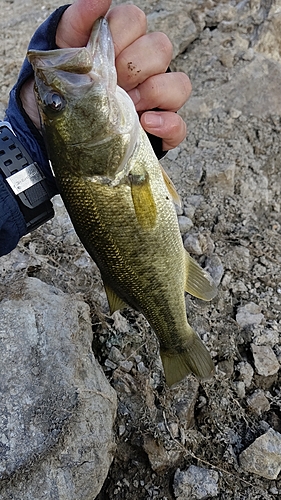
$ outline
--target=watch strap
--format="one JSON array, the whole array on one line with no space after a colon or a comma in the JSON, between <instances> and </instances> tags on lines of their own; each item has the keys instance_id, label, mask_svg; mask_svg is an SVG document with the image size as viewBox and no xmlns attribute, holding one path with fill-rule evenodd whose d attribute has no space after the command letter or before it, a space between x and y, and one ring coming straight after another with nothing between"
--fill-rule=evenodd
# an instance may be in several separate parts
<instances>
[{"instance_id":1,"label":"watch strap","mask_svg":"<svg viewBox=\"0 0 281 500\"><path fill-rule=\"evenodd\" d=\"M54 216L54 212L52 204L50 200L51 196L46 179L42 171L36 162L33 162L30 156L18 139L14 133L11 126L8 122L0 122L0 170L3 176L10 187L18 203L26 223L28 232L32 231Z\"/></svg>"}]
</instances>

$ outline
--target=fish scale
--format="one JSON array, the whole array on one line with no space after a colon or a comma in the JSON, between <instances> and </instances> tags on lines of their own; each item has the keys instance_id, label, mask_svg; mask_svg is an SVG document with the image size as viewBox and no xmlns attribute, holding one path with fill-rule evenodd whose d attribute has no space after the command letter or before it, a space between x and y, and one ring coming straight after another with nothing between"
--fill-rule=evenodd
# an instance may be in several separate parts
<instances>
[{"instance_id":1,"label":"fish scale","mask_svg":"<svg viewBox=\"0 0 281 500\"><path fill-rule=\"evenodd\" d=\"M161 356L167 383L172 385L191 372L204 379L212 374L214 366L209 353L200 339L187 322L185 299L185 290L205 300L210 300L216 295L216 288L210 276L188 255L183 246L173 199L179 199L166 173L162 170L145 133L141 127L133 104L128 95L117 86L112 39L107 23L103 18L95 23L87 48L75 49L59 49L52 51L29 51L28 56L35 72L36 92L47 148L60 192L79 238L99 267L106 291L111 312L128 305L143 313L159 339ZM90 55L93 59L92 69L88 66Z\"/></svg>"}]
</instances>

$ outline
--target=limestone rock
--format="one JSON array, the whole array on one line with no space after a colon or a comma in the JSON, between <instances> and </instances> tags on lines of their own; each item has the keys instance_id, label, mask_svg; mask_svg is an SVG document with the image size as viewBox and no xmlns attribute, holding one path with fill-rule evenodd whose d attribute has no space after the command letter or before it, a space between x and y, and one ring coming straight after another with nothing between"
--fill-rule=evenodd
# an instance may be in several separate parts
<instances>
[{"instance_id":1,"label":"limestone rock","mask_svg":"<svg viewBox=\"0 0 281 500\"><path fill-rule=\"evenodd\" d=\"M251 365L247 362L241 362L237 365L237 369L239 372L239 379L242 380L247 388L251 385L254 372L254 371Z\"/></svg>"},{"instance_id":2,"label":"limestone rock","mask_svg":"<svg viewBox=\"0 0 281 500\"><path fill-rule=\"evenodd\" d=\"M171 465L176 463L182 455L182 450L178 449L167 450L164 445L153 438L152 436L146 435L144 438L143 448L148 455L151 466L153 470L159 472L163 470L168 469Z\"/></svg>"},{"instance_id":3,"label":"limestone rock","mask_svg":"<svg viewBox=\"0 0 281 500\"><path fill-rule=\"evenodd\" d=\"M7 287L5 299L0 303L0 349L1 353L0 380L2 398L0 405L0 438L1 450L0 475L1 479L0 494L2 500L14 499L36 500L43 498L78 500L92 500L98 493L107 475L115 449L113 430L116 408L116 394L107 381L91 350L92 332L88 305L35 278L25 278Z\"/></svg>"},{"instance_id":4,"label":"limestone rock","mask_svg":"<svg viewBox=\"0 0 281 500\"><path fill-rule=\"evenodd\" d=\"M281 434L270 428L267 432L258 438L246 449L240 454L240 464L247 472L251 472L267 479L276 479L281 469Z\"/></svg>"},{"instance_id":5,"label":"limestone rock","mask_svg":"<svg viewBox=\"0 0 281 500\"><path fill-rule=\"evenodd\" d=\"M213 188L228 194L233 194L234 190L235 168L235 163L233 162L222 163L220 164L213 161L208 163L206 167L206 179L209 185Z\"/></svg>"},{"instance_id":6,"label":"limestone rock","mask_svg":"<svg viewBox=\"0 0 281 500\"><path fill-rule=\"evenodd\" d=\"M185 216L181 215L179 216L178 217L178 221L181 234L184 234L188 232L193 225L192 220Z\"/></svg>"},{"instance_id":7,"label":"limestone rock","mask_svg":"<svg viewBox=\"0 0 281 500\"><path fill-rule=\"evenodd\" d=\"M172 11L169 6L166 11L165 7L159 11L155 11L148 15L148 23L149 31L160 31L166 33L168 33L173 45L173 55L175 57L184 51L188 46L196 37L198 32L196 26L187 14L182 11L185 10L184 5L180 5L178 3L173 5Z\"/></svg>"},{"instance_id":8,"label":"limestone rock","mask_svg":"<svg viewBox=\"0 0 281 500\"><path fill-rule=\"evenodd\" d=\"M214 497L219 493L218 483L219 477L218 473L215 471L191 465L186 471L177 470L174 477L174 493L177 500L201 500Z\"/></svg>"},{"instance_id":9,"label":"limestone rock","mask_svg":"<svg viewBox=\"0 0 281 500\"><path fill-rule=\"evenodd\" d=\"M258 415L260 415L270 409L270 403L269 401L262 390L257 390L247 398L247 403L251 411L252 411Z\"/></svg>"},{"instance_id":10,"label":"limestone rock","mask_svg":"<svg viewBox=\"0 0 281 500\"><path fill-rule=\"evenodd\" d=\"M277 373L280 367L278 360L273 350L270 346L258 346L254 344L251 344L251 347L254 359L255 367L258 374L266 377L273 375Z\"/></svg>"},{"instance_id":11,"label":"limestone rock","mask_svg":"<svg viewBox=\"0 0 281 500\"><path fill-rule=\"evenodd\" d=\"M259 306L251 302L243 306L238 308L238 311L236 316L236 320L240 327L244 328L243 327L251 325L259 325L262 321L264 317L264 316L260 311L260 310Z\"/></svg>"}]
</instances>

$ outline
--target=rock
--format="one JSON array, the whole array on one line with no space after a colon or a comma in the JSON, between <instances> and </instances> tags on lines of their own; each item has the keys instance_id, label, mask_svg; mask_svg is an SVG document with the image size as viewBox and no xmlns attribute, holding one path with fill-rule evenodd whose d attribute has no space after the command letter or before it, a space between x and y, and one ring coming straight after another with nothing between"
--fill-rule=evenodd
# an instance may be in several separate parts
<instances>
[{"instance_id":1,"label":"rock","mask_svg":"<svg viewBox=\"0 0 281 500\"><path fill-rule=\"evenodd\" d=\"M240 272L244 272L249 270L250 264L250 254L249 249L244 247L245 246L236 246L232 249L234 250L229 251L225 257L225 262L228 268L233 269L239 269Z\"/></svg>"},{"instance_id":2,"label":"rock","mask_svg":"<svg viewBox=\"0 0 281 500\"><path fill-rule=\"evenodd\" d=\"M0 406L1 478L0 495L2 500L17 498L32 500L47 498L75 500L91 500L98 494L107 475L115 449L113 430L116 408L116 396L95 359L91 348L92 336L91 322L88 305L72 296L65 294L56 288L45 284L36 278L26 278L6 287L5 299L0 303L1 349L0 380L2 397Z\"/></svg>"},{"instance_id":3,"label":"rock","mask_svg":"<svg viewBox=\"0 0 281 500\"><path fill-rule=\"evenodd\" d=\"M218 481L219 477L218 473L215 471L191 465L187 470L183 471L177 470L174 477L173 487L175 496L177 500L201 500L214 497L219 493Z\"/></svg>"},{"instance_id":4,"label":"rock","mask_svg":"<svg viewBox=\"0 0 281 500\"><path fill-rule=\"evenodd\" d=\"M206 167L206 180L209 185L211 189L215 189L222 192L224 194L233 194L234 190L235 166L234 162L221 163L217 163L213 161L208 163Z\"/></svg>"},{"instance_id":5,"label":"rock","mask_svg":"<svg viewBox=\"0 0 281 500\"><path fill-rule=\"evenodd\" d=\"M235 381L234 384L237 394L240 399L243 399L245 396L245 383L242 381Z\"/></svg>"},{"instance_id":6,"label":"rock","mask_svg":"<svg viewBox=\"0 0 281 500\"><path fill-rule=\"evenodd\" d=\"M214 251L214 243L208 233L204 234L199 233L197 234L187 234L184 239L184 246L188 252L198 255L206 254L209 255Z\"/></svg>"},{"instance_id":7,"label":"rock","mask_svg":"<svg viewBox=\"0 0 281 500\"><path fill-rule=\"evenodd\" d=\"M262 29L258 42L255 47L255 51L256 50L279 62L281 61L281 38L280 34L281 30L281 21L280 4L274 2L269 12Z\"/></svg>"},{"instance_id":8,"label":"rock","mask_svg":"<svg viewBox=\"0 0 281 500\"><path fill-rule=\"evenodd\" d=\"M256 390L252 395L247 398L247 403L251 411L252 411L258 415L260 415L270 409L270 403L262 390Z\"/></svg>"},{"instance_id":9,"label":"rock","mask_svg":"<svg viewBox=\"0 0 281 500\"><path fill-rule=\"evenodd\" d=\"M153 437L149 435L144 435L143 447L148 456L150 464L153 470L159 472L169 468L174 464L176 464L179 459L183 453L181 449L175 449L169 450L164 447L163 443L159 442Z\"/></svg>"},{"instance_id":10,"label":"rock","mask_svg":"<svg viewBox=\"0 0 281 500\"><path fill-rule=\"evenodd\" d=\"M277 373L280 367L278 360L273 350L270 346L258 346L254 344L251 344L252 354L253 352L254 361L256 372L260 375L267 377L273 375Z\"/></svg>"},{"instance_id":11,"label":"rock","mask_svg":"<svg viewBox=\"0 0 281 500\"><path fill-rule=\"evenodd\" d=\"M148 22L148 27L149 31L160 31L165 33L169 33L169 37L173 45L173 55L175 57L183 52L197 36L197 28L186 12L185 3L183 2L180 6L180 2L176 2L178 3L173 5L172 11L168 6L167 11L165 8L158 11L153 12L147 16Z\"/></svg>"},{"instance_id":12,"label":"rock","mask_svg":"<svg viewBox=\"0 0 281 500\"><path fill-rule=\"evenodd\" d=\"M238 308L238 311L236 316L236 320L240 327L243 328L247 326L255 325L259 325L263 320L264 319L264 315L260 312L260 307L252 302L251 302L243 306Z\"/></svg>"},{"instance_id":13,"label":"rock","mask_svg":"<svg viewBox=\"0 0 281 500\"><path fill-rule=\"evenodd\" d=\"M202 255L202 249L199 240L198 236L193 234L188 234L184 239L184 246L187 251L192 254L198 255Z\"/></svg>"},{"instance_id":14,"label":"rock","mask_svg":"<svg viewBox=\"0 0 281 500\"><path fill-rule=\"evenodd\" d=\"M279 344L279 333L277 329L276 330L267 328L264 328L260 330L262 331L255 330L254 332L253 343L257 345L269 345L272 347Z\"/></svg>"},{"instance_id":15,"label":"rock","mask_svg":"<svg viewBox=\"0 0 281 500\"><path fill-rule=\"evenodd\" d=\"M224 273L224 268L220 258L217 255L213 254L209 256L208 256L205 263L205 269L212 277L214 281L217 286L220 284L222 277Z\"/></svg>"},{"instance_id":16,"label":"rock","mask_svg":"<svg viewBox=\"0 0 281 500\"><path fill-rule=\"evenodd\" d=\"M182 383L175 386L171 391L172 400L171 401L171 408L178 418L182 429L186 430L190 428L194 422L194 411L195 405L198 395L199 384L198 380L194 377L187 377Z\"/></svg>"},{"instance_id":17,"label":"rock","mask_svg":"<svg viewBox=\"0 0 281 500\"><path fill-rule=\"evenodd\" d=\"M188 232L193 225L193 223L191 219L185 216L181 215L179 216L178 217L178 221L181 234L184 234Z\"/></svg>"},{"instance_id":18,"label":"rock","mask_svg":"<svg viewBox=\"0 0 281 500\"><path fill-rule=\"evenodd\" d=\"M237 369L239 372L239 379L242 380L247 388L251 385L254 372L254 371L251 365L247 362L241 362L237 365Z\"/></svg>"},{"instance_id":19,"label":"rock","mask_svg":"<svg viewBox=\"0 0 281 500\"><path fill-rule=\"evenodd\" d=\"M240 466L248 472L256 474L267 479L276 479L281 469L281 434L270 428L267 432L258 438L246 449L240 454Z\"/></svg>"}]
</instances>

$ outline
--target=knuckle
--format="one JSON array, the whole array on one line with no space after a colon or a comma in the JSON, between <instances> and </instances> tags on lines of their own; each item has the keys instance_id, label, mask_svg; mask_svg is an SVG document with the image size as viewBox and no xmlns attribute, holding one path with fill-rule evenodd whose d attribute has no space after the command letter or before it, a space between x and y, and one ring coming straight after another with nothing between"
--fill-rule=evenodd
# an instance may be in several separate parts
<instances>
[{"instance_id":1,"label":"knuckle","mask_svg":"<svg viewBox=\"0 0 281 500\"><path fill-rule=\"evenodd\" d=\"M152 40L154 44L155 49L159 54L159 51L161 55L165 62L165 63L169 64L172 57L173 52L173 48L172 44L170 40L166 34L162 32L156 32L151 34Z\"/></svg>"},{"instance_id":2,"label":"knuckle","mask_svg":"<svg viewBox=\"0 0 281 500\"><path fill-rule=\"evenodd\" d=\"M145 14L144 11L135 5L128 5L125 7L130 8L131 12L131 19L138 23L138 24L144 33L145 32L147 27L147 19Z\"/></svg>"}]
</instances>

